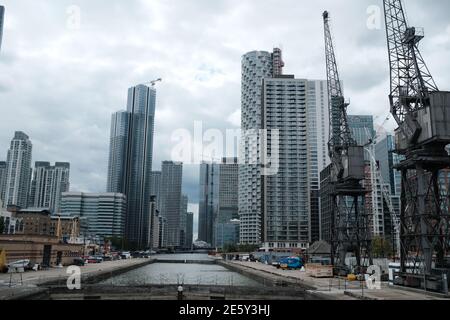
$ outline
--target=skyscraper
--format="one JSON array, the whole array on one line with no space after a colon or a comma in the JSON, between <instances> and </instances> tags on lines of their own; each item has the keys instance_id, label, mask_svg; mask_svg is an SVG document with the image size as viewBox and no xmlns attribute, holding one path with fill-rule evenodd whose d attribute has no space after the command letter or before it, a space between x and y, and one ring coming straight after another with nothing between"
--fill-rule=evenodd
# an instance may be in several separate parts
<instances>
[{"instance_id":1,"label":"skyscraper","mask_svg":"<svg viewBox=\"0 0 450 320\"><path fill-rule=\"evenodd\" d=\"M401 175L400 171L397 171L394 167L400 163L402 156L395 153L396 146L395 145L395 137L389 133L387 136L378 141L375 147L375 157L378 163L382 178L382 182L389 185L389 192L391 199L392 206L398 216L400 215L401 191ZM389 231L386 227L386 231Z\"/></svg>"},{"instance_id":2,"label":"skyscraper","mask_svg":"<svg viewBox=\"0 0 450 320\"><path fill-rule=\"evenodd\" d=\"M386 186L378 174L378 164L375 158L374 140L376 136L374 128L374 120L373 116L363 115L348 115L349 126L353 137L356 141L358 145L366 146L365 155L366 162L365 171L365 178L363 182L367 192L364 201L364 205L369 221L372 236L383 236L391 231L391 227L389 211L383 196L383 189L390 189Z\"/></svg>"},{"instance_id":3,"label":"skyscraper","mask_svg":"<svg viewBox=\"0 0 450 320\"><path fill-rule=\"evenodd\" d=\"M164 239L163 243L169 247L180 247L180 230L181 208L182 186L183 164L178 162L165 161L162 163L160 197L161 195L161 207L160 212L163 219L165 219L166 227L167 232L164 232Z\"/></svg>"},{"instance_id":4,"label":"skyscraper","mask_svg":"<svg viewBox=\"0 0 450 320\"><path fill-rule=\"evenodd\" d=\"M358 145L363 146L368 145L375 138L376 134L374 127L374 117L370 115L348 115L348 121L352 136L356 141ZM370 161L371 156L367 150L365 152L365 160Z\"/></svg>"},{"instance_id":5,"label":"skyscraper","mask_svg":"<svg viewBox=\"0 0 450 320\"><path fill-rule=\"evenodd\" d=\"M186 248L186 244L187 224L188 204L188 196L186 195L182 195L180 205L180 247L185 248Z\"/></svg>"},{"instance_id":6,"label":"skyscraper","mask_svg":"<svg viewBox=\"0 0 450 320\"><path fill-rule=\"evenodd\" d=\"M321 220L320 209L321 205L320 198L320 173L327 167L330 162L328 154L329 126L328 93L327 91L328 85L326 80L309 80L307 86L307 122L308 132L307 136L309 168L308 171L310 183L310 206L311 210L310 217L310 235L312 243L320 240L321 236Z\"/></svg>"},{"instance_id":7,"label":"skyscraper","mask_svg":"<svg viewBox=\"0 0 450 320\"><path fill-rule=\"evenodd\" d=\"M238 203L239 189L238 191L239 166L237 158L224 158L220 164L219 191L219 203L217 216L215 220L215 224L229 222L230 220L239 219Z\"/></svg>"},{"instance_id":8,"label":"skyscraper","mask_svg":"<svg viewBox=\"0 0 450 320\"><path fill-rule=\"evenodd\" d=\"M263 241L263 226L261 180L261 167L257 164L261 163L260 146L260 141L259 137L254 138L252 142L247 144L243 136L241 140L241 158L247 155L252 155L257 163L246 162L245 165L242 160L239 170L239 212L241 223L240 242L243 244L261 244ZM241 109L241 128L245 134L253 130L257 130L262 129L262 80L265 78L272 78L275 74L282 74L282 69L284 65L281 58L281 50L275 49L273 53L262 51L255 51L245 54L242 59Z\"/></svg>"},{"instance_id":9,"label":"skyscraper","mask_svg":"<svg viewBox=\"0 0 450 320\"><path fill-rule=\"evenodd\" d=\"M265 249L288 248L304 248L312 241L318 240L320 236L320 206L319 195L320 183L319 172L329 164L326 145L328 138L329 125L327 85L326 81L316 80L296 79L293 75L283 75L284 65L281 50L275 49L273 53L263 52L251 52L243 56L242 65L242 130L248 135L256 130L265 129L268 137L264 142L261 134L250 143L243 138L241 148L241 157L250 155L256 158L259 165L248 163L240 166L239 175L240 242L244 244L264 244ZM263 152L273 159L278 156L278 166L270 175L262 175Z\"/></svg>"},{"instance_id":10,"label":"skyscraper","mask_svg":"<svg viewBox=\"0 0 450 320\"><path fill-rule=\"evenodd\" d=\"M401 160L401 156L395 153L396 146L395 145L395 137L392 135L388 135L376 143L375 151L375 157L379 164L380 169L382 176L385 183L389 183L391 188L391 194L394 195L400 196L401 192L401 173L394 168L394 166L399 164Z\"/></svg>"},{"instance_id":11,"label":"skyscraper","mask_svg":"<svg viewBox=\"0 0 450 320\"><path fill-rule=\"evenodd\" d=\"M210 244L216 246L217 240L216 233L220 225L227 224L234 219L239 219L238 202L238 181L239 167L237 158L224 158L221 163L202 163L200 169L200 190L199 213L199 240Z\"/></svg>"},{"instance_id":12,"label":"skyscraper","mask_svg":"<svg viewBox=\"0 0 450 320\"><path fill-rule=\"evenodd\" d=\"M159 210L161 206L160 199L161 176L161 171L153 171L151 174L151 192L156 198L155 202L156 200L157 209Z\"/></svg>"},{"instance_id":13,"label":"skyscraper","mask_svg":"<svg viewBox=\"0 0 450 320\"><path fill-rule=\"evenodd\" d=\"M194 214L190 212L187 213L186 226L186 246L187 248L191 248L194 241L193 236L193 230L194 218Z\"/></svg>"},{"instance_id":14,"label":"skyscraper","mask_svg":"<svg viewBox=\"0 0 450 320\"><path fill-rule=\"evenodd\" d=\"M4 20L4 16L5 10L4 6L1 6L0 4L0 52L1 50L3 34Z\"/></svg>"},{"instance_id":15,"label":"skyscraper","mask_svg":"<svg viewBox=\"0 0 450 320\"><path fill-rule=\"evenodd\" d=\"M310 216L311 212L309 168L310 164L308 150L308 123L307 90L308 84L307 80L297 79L293 76L279 76L263 79L263 128L269 131L279 130L279 139L269 141L267 149L273 152L279 152L278 173L271 175L262 176L263 188L262 192L263 202L262 210L264 219L264 248L270 249L299 248L307 248L310 241Z\"/></svg>"},{"instance_id":16,"label":"skyscraper","mask_svg":"<svg viewBox=\"0 0 450 320\"><path fill-rule=\"evenodd\" d=\"M32 153L32 144L29 138L25 133L19 131L16 132L11 142L7 157L7 167L6 182L4 190L4 206L12 205L16 205L22 208L26 208L27 206L28 195L30 184L32 168L31 169Z\"/></svg>"},{"instance_id":17,"label":"skyscraper","mask_svg":"<svg viewBox=\"0 0 450 320\"><path fill-rule=\"evenodd\" d=\"M69 180L70 174L70 163L56 162L55 166L51 166L49 162L36 162L34 170L33 179L31 183L30 194L28 202L29 207L50 209L49 210L54 213L59 213L60 209L61 193L69 191L70 184Z\"/></svg>"},{"instance_id":18,"label":"skyscraper","mask_svg":"<svg viewBox=\"0 0 450 320\"><path fill-rule=\"evenodd\" d=\"M321 230L320 239L330 243L332 239L333 215L334 205L332 195L333 190L332 171L332 165L330 164L325 168L321 171L320 176L320 232Z\"/></svg>"},{"instance_id":19,"label":"skyscraper","mask_svg":"<svg viewBox=\"0 0 450 320\"><path fill-rule=\"evenodd\" d=\"M110 142L110 147L108 171L107 182L107 192L125 192L125 188L127 169L127 151L128 145L130 113L126 111L120 111L112 115L111 123Z\"/></svg>"},{"instance_id":20,"label":"skyscraper","mask_svg":"<svg viewBox=\"0 0 450 320\"><path fill-rule=\"evenodd\" d=\"M150 234L148 247L151 249L160 247L160 219L159 212L157 209L156 196L153 195L151 196L150 207L151 223L149 227L151 230Z\"/></svg>"},{"instance_id":21,"label":"skyscraper","mask_svg":"<svg viewBox=\"0 0 450 320\"><path fill-rule=\"evenodd\" d=\"M214 220L218 213L219 197L219 186L220 168L219 164L213 163L205 163L205 162L200 165L200 175L199 206L199 223L198 240L203 241L213 246Z\"/></svg>"},{"instance_id":22,"label":"skyscraper","mask_svg":"<svg viewBox=\"0 0 450 320\"><path fill-rule=\"evenodd\" d=\"M4 191L6 183L7 171L7 163L3 161L0 161L0 200L3 200L4 195ZM0 208L1 210L1 207L4 205L1 205Z\"/></svg>"},{"instance_id":23,"label":"skyscraper","mask_svg":"<svg viewBox=\"0 0 450 320\"><path fill-rule=\"evenodd\" d=\"M135 247L142 248L147 245L149 236L150 214L151 178L153 147L154 124L156 97L156 89L143 85L139 85L128 90L127 111L114 114L112 118L107 190L108 192L125 194L127 197L126 238Z\"/></svg>"}]
</instances>

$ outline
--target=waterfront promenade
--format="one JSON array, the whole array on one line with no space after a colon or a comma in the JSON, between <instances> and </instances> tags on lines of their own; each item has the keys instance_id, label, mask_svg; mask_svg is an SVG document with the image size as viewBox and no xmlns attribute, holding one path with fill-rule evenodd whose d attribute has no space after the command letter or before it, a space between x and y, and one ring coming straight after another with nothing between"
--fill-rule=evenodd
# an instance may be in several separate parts
<instances>
[{"instance_id":1,"label":"waterfront promenade","mask_svg":"<svg viewBox=\"0 0 450 320\"><path fill-rule=\"evenodd\" d=\"M435 300L450 299L450 296L446 296L442 295L404 288L395 287L383 282L380 290L369 290L364 282L350 282L337 278L314 278L309 276L304 272L296 270L286 270L278 269L272 266L261 263L236 261L223 261L221 264L248 274L252 274L257 277L262 277L276 281L281 278L286 280L288 283L306 288L308 292L324 299L339 300L368 299L366 300Z\"/></svg>"},{"instance_id":2,"label":"waterfront promenade","mask_svg":"<svg viewBox=\"0 0 450 320\"><path fill-rule=\"evenodd\" d=\"M29 271L22 274L0 274L0 300L4 300L13 298L24 297L38 293L43 290L42 286L53 283L59 285L64 285L69 277L67 273L67 267L61 268L52 268L48 270L34 271ZM100 264L89 264L80 267L83 282L92 280L93 279L97 280L134 269L155 262L151 259L131 259L127 260L108 261Z\"/></svg>"},{"instance_id":3,"label":"waterfront promenade","mask_svg":"<svg viewBox=\"0 0 450 320\"><path fill-rule=\"evenodd\" d=\"M36 272L30 271L22 274L22 281L20 274L0 274L0 300L37 298L45 296L60 299L74 299L81 297L93 295L102 299L126 297L130 299L171 299L176 287L173 283L160 283L146 282L151 275L155 272L162 274L171 270L178 275L186 271L186 280L191 274L191 268L200 268L205 278L211 264L216 264L261 284L255 287L242 285L237 276L231 286L204 283L186 284L187 299L208 299L216 295L231 298L285 299L289 298L298 299L353 300L365 299L370 300L428 300L449 299L450 297L391 286L387 283L382 284L381 290L369 290L364 282L348 282L341 278L313 278L298 270L282 270L269 265L253 262L231 261L225 261L221 259L212 259L206 255L201 257L190 255L162 255L147 259L136 259L112 261L99 264L91 264L81 267L83 292L71 292L67 290L66 283L69 276L66 268L56 268ZM153 263L161 266L174 265L170 268L153 271L140 268ZM132 279L122 283L118 276ZM114 280L115 285L109 285L110 278ZM225 272L220 272L217 276L224 276Z\"/></svg>"}]
</instances>

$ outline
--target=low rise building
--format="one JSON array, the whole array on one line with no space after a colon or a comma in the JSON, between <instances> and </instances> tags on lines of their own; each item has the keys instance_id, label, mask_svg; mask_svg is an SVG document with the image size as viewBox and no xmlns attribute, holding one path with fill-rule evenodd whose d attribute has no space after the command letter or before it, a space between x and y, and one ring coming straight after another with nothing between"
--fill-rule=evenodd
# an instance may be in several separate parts
<instances>
[{"instance_id":1,"label":"low rise building","mask_svg":"<svg viewBox=\"0 0 450 320\"><path fill-rule=\"evenodd\" d=\"M22 209L16 206L8 206L8 211L2 214L5 218L9 218L8 223L9 232L3 232L7 234L17 234L31 236L45 236L56 237L62 241L66 242L70 239L76 238L80 235L79 224L79 219L76 217L64 217L52 215L48 209L32 208Z\"/></svg>"},{"instance_id":2,"label":"low rise building","mask_svg":"<svg viewBox=\"0 0 450 320\"><path fill-rule=\"evenodd\" d=\"M40 235L32 235L17 234L13 235L0 235L0 246L6 253L6 264L21 260L30 260L30 263L50 267L60 265L72 265L74 259L83 255L84 249L82 244L71 244L63 243L56 237Z\"/></svg>"},{"instance_id":3,"label":"low rise building","mask_svg":"<svg viewBox=\"0 0 450 320\"><path fill-rule=\"evenodd\" d=\"M3 234L19 234L23 233L24 226L23 224L23 220L18 218L12 213L4 209L3 208L2 200L0 198L0 235Z\"/></svg>"}]
</instances>

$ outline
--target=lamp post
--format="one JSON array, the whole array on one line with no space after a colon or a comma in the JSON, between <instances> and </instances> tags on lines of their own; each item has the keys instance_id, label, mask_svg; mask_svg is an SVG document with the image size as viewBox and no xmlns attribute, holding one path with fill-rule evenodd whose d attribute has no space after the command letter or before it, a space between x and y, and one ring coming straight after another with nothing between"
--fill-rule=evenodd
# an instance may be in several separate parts
<instances>
[{"instance_id":1,"label":"lamp post","mask_svg":"<svg viewBox=\"0 0 450 320\"><path fill-rule=\"evenodd\" d=\"M178 286L178 300L181 301L183 300L183 292L184 290L182 285Z\"/></svg>"}]
</instances>

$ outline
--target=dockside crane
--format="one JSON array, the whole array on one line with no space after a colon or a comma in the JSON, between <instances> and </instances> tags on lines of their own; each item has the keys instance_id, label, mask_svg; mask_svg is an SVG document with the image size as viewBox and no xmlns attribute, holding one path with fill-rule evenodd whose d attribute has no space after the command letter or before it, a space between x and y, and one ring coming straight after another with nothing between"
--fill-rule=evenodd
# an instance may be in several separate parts
<instances>
[{"instance_id":1,"label":"dockside crane","mask_svg":"<svg viewBox=\"0 0 450 320\"><path fill-rule=\"evenodd\" d=\"M406 158L397 167L402 176L401 212L400 216L401 230L401 269L396 275L396 284L421 289L448 293L450 266L449 248L450 242L450 223L449 206L450 200L448 186L444 186L440 180L443 170L450 169L450 157L445 149L450 143L450 93L439 90L419 50L419 45L424 37L423 30L409 26L401 0L383 0L390 67L391 84L389 97L392 113L399 127L396 131L396 152Z\"/></svg>"},{"instance_id":2,"label":"dockside crane","mask_svg":"<svg viewBox=\"0 0 450 320\"><path fill-rule=\"evenodd\" d=\"M365 177L364 146L359 146L353 138L348 124L347 109L349 105L345 100L337 65L330 25L330 17L327 10L323 14L325 37L325 47L329 102L330 126L329 154L331 161L331 193L333 209L331 215L331 259L337 273L347 275L350 271L346 263L347 253L352 252L356 258L356 272L364 272L364 268L372 265L371 244L371 239L368 226L369 222L364 206L366 191L361 183Z\"/></svg>"}]
</instances>

